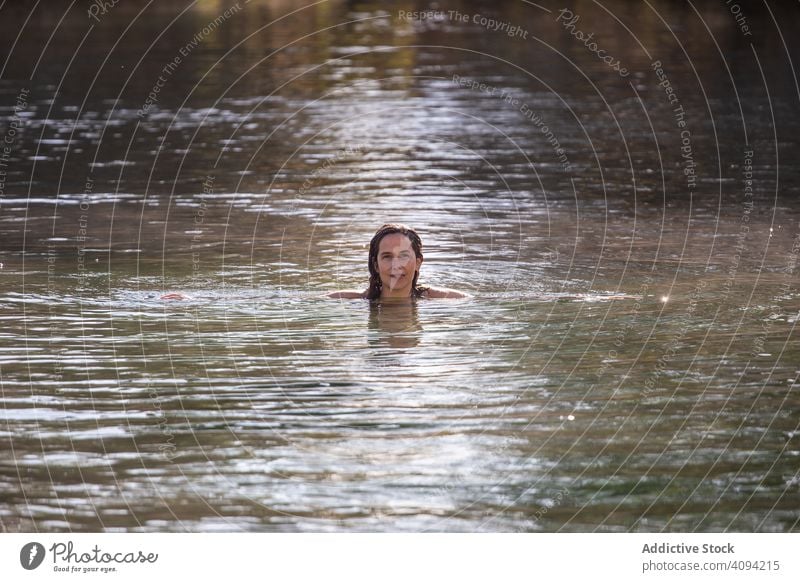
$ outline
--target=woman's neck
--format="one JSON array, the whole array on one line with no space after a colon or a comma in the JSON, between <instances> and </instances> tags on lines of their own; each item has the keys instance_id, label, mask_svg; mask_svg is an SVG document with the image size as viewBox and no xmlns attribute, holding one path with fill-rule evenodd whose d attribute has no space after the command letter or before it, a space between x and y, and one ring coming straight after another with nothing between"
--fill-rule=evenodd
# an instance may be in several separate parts
<instances>
[{"instance_id":1,"label":"woman's neck","mask_svg":"<svg viewBox=\"0 0 800 582\"><path fill-rule=\"evenodd\" d=\"M411 300L413 296L413 292L406 292L408 293L387 291L386 289L382 289L379 299L383 300L398 301L406 301Z\"/></svg>"}]
</instances>

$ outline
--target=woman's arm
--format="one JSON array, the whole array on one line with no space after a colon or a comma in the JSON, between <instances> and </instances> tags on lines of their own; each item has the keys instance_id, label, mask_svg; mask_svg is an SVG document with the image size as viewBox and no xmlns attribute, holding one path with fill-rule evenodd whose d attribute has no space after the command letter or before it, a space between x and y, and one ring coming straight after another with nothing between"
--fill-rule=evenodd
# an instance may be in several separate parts
<instances>
[{"instance_id":1,"label":"woman's arm","mask_svg":"<svg viewBox=\"0 0 800 582\"><path fill-rule=\"evenodd\" d=\"M366 291L363 292L355 290L345 290L333 292L328 294L327 297L331 298L348 299L362 299L366 298Z\"/></svg>"},{"instance_id":2,"label":"woman's arm","mask_svg":"<svg viewBox=\"0 0 800 582\"><path fill-rule=\"evenodd\" d=\"M468 294L458 291L451 289L443 288L439 288L429 287L426 292L426 296L430 298L471 298L472 296Z\"/></svg>"}]
</instances>

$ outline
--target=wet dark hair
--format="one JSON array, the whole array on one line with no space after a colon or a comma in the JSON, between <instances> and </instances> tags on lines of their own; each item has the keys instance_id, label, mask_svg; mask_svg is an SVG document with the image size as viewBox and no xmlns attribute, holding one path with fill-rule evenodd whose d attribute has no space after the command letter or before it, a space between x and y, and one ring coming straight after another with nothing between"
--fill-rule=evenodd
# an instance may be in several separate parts
<instances>
[{"instance_id":1,"label":"wet dark hair","mask_svg":"<svg viewBox=\"0 0 800 582\"><path fill-rule=\"evenodd\" d=\"M422 246L422 242L419 236L415 230L405 225L401 224L390 223L382 226L377 230L370 243L368 259L368 264L370 276L368 289L365 297L370 300L375 300L380 298L382 285L379 273L376 265L380 243L383 238L388 235L398 233L402 234L410 240L412 248L417 258L423 259ZM412 296L418 298L427 290L427 287L418 286L417 283L419 273L416 269L412 283Z\"/></svg>"}]
</instances>

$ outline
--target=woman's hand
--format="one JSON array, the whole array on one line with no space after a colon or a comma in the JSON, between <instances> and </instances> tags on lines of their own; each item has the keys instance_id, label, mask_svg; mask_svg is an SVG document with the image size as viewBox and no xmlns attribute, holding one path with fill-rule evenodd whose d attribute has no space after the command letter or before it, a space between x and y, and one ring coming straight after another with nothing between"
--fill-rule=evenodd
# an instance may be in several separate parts
<instances>
[{"instance_id":1,"label":"woman's hand","mask_svg":"<svg viewBox=\"0 0 800 582\"><path fill-rule=\"evenodd\" d=\"M180 293L167 293L169 294L162 295L159 299L166 300L183 300L188 299L188 297Z\"/></svg>"}]
</instances>

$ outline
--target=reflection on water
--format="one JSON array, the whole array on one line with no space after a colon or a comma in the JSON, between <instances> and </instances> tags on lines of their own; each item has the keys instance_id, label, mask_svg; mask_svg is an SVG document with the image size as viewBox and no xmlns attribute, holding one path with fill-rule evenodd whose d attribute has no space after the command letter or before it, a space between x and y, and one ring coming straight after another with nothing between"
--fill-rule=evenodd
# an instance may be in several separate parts
<instances>
[{"instance_id":1,"label":"reflection on water","mask_svg":"<svg viewBox=\"0 0 800 582\"><path fill-rule=\"evenodd\" d=\"M417 311L416 301L408 302L389 302L372 304L370 309L369 328L372 333L370 339L369 345L375 347L386 346L394 348L413 348L419 345L419 339L423 331Z\"/></svg>"},{"instance_id":2,"label":"reflection on water","mask_svg":"<svg viewBox=\"0 0 800 582\"><path fill-rule=\"evenodd\" d=\"M34 12L17 44L10 45L32 8L21 2L2 7L8 60L0 77L1 110L14 122L0 190L0 460L0 529L27 531L796 531L798 526L798 269L800 230L797 157L796 91L780 36L769 31L797 16L792 7L747 8L755 35L743 36L723 6L710 2L691 14L672 2L575 4L581 27L631 72L623 80L555 20L559 5L454 1L439 8L519 24L528 37L497 34L476 22L402 19L398 12L422 9L404 2L324 2L310 6L256 0L202 33L224 10L214 2L161 2L141 20L138 7L120 2L90 30L91 54L76 44L88 28L82 10ZM365 288L367 243L378 225L394 221L412 224L421 234L426 255L420 283L466 290L475 299L376 304L324 298L333 289ZM660 60L674 93L667 93L651 63ZM159 301L167 290L186 294L185 301ZM146 100L162 75L157 99ZM675 94L686 116L675 116Z\"/></svg>"}]
</instances>

